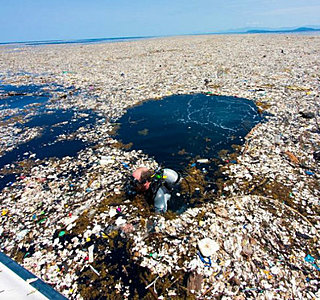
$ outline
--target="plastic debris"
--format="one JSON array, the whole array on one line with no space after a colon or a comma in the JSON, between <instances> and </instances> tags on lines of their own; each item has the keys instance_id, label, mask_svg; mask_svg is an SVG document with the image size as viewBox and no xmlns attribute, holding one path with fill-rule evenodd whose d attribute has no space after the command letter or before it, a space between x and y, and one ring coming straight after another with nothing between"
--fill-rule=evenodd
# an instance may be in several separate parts
<instances>
[{"instance_id":1,"label":"plastic debris","mask_svg":"<svg viewBox=\"0 0 320 300\"><path fill-rule=\"evenodd\" d=\"M130 169L129 165L126 163L122 162L121 164L127 169Z\"/></svg>"},{"instance_id":2,"label":"plastic debris","mask_svg":"<svg viewBox=\"0 0 320 300\"><path fill-rule=\"evenodd\" d=\"M18 240L21 240L28 234L29 230L30 229L25 229L21 231L20 231L16 236Z\"/></svg>"},{"instance_id":3,"label":"plastic debris","mask_svg":"<svg viewBox=\"0 0 320 300\"><path fill-rule=\"evenodd\" d=\"M213 240L209 238L204 238L198 242L198 246L201 253L204 257L207 257L212 255L220 249L219 244Z\"/></svg>"},{"instance_id":4,"label":"plastic debris","mask_svg":"<svg viewBox=\"0 0 320 300\"><path fill-rule=\"evenodd\" d=\"M305 261L309 263L319 271L320 271L320 267L316 264L316 261L314 257L313 257L309 254L305 257Z\"/></svg>"},{"instance_id":5,"label":"plastic debris","mask_svg":"<svg viewBox=\"0 0 320 300\"><path fill-rule=\"evenodd\" d=\"M184 281L171 277L195 272L204 279L193 292L195 298L219 298L320 299L317 258L305 253L316 253L319 248L319 170L319 105L318 100L320 59L319 36L270 35L212 36L187 37L182 39L168 38L117 44L48 46L40 48L26 46L15 48L4 46L0 49L1 82L0 93L0 112L2 123L0 127L0 147L2 157L19 146L41 136L44 128L23 126L38 113L33 105L22 109L5 107L4 103L10 96L3 91L4 85L11 84L16 86L43 85L50 90L50 99L42 107L50 120L56 109L73 111L71 119L78 120L84 111L97 114L96 122L81 126L70 134L65 132L52 142L54 147L59 143L74 139L84 142L86 146L74 155L41 160L40 156L25 150L21 154L21 160L4 166L0 175L1 182L13 182L10 186L4 186L0 194L0 211L9 210L0 219L0 237L1 251L24 261L22 265L71 299L77 299L101 289L101 294L113 297L134 298L132 284L139 280L130 273L131 266L137 265L152 275L145 286L159 276L155 285L160 287L165 299L170 299L169 292L183 293ZM238 146L238 154L228 153L217 166L222 174L222 182L216 182L217 195L201 205L197 205L176 216L154 216L143 202L134 203L116 193L122 191L130 170L142 166L155 170L159 164L141 151L134 149L123 149L116 137L110 133L116 129L113 121L119 119L129 107L146 100L164 97L169 92L176 94L198 93L232 95L254 101L260 111L267 113L266 120L251 130L245 138L243 146ZM120 266L130 263L129 277L121 266L115 283L109 274L110 261L117 263L114 254L117 250L119 238L125 247L130 245L129 262L120 259ZM205 237L219 243L222 249L211 256L211 267L206 267L196 250L198 241ZM88 246L99 244L93 264L108 261L108 268L96 270L89 262ZM69 233L61 238L52 238L55 232L61 232L62 228ZM58 84L62 90L53 92L50 84ZM55 131L64 124L57 124L50 128ZM193 162L192 171L201 171L194 168L201 163ZM206 192L199 189L195 196L201 196ZM80 217L68 224L73 215ZM297 160L291 158L286 152L293 154ZM214 157L207 157L211 162L216 161ZM298 112L315 114L304 116ZM121 206L121 215L115 210ZM68 125L78 122L67 120ZM164 287L174 283L167 291ZM197 125L190 124L186 130Z\"/></svg>"},{"instance_id":6,"label":"plastic debris","mask_svg":"<svg viewBox=\"0 0 320 300\"><path fill-rule=\"evenodd\" d=\"M98 276L100 277L100 272L99 272L91 265L89 265L90 269Z\"/></svg>"},{"instance_id":7,"label":"plastic debris","mask_svg":"<svg viewBox=\"0 0 320 300\"><path fill-rule=\"evenodd\" d=\"M299 161L297 157L292 153L288 151L285 152L285 153L289 158L292 163L299 164Z\"/></svg>"},{"instance_id":8,"label":"plastic debris","mask_svg":"<svg viewBox=\"0 0 320 300\"><path fill-rule=\"evenodd\" d=\"M94 249L94 245L91 245L88 249L89 253L89 257L88 262L91 263L94 261L93 253Z\"/></svg>"},{"instance_id":9,"label":"plastic debris","mask_svg":"<svg viewBox=\"0 0 320 300\"><path fill-rule=\"evenodd\" d=\"M113 164L115 161L115 159L113 157L109 156L102 156L100 160L100 165L104 166L109 164Z\"/></svg>"},{"instance_id":10,"label":"plastic debris","mask_svg":"<svg viewBox=\"0 0 320 300\"><path fill-rule=\"evenodd\" d=\"M306 170L305 173L307 175L313 175L315 174L311 171Z\"/></svg>"},{"instance_id":11,"label":"plastic debris","mask_svg":"<svg viewBox=\"0 0 320 300\"><path fill-rule=\"evenodd\" d=\"M203 164L205 164L209 163L209 159L199 159L198 158L197 163Z\"/></svg>"},{"instance_id":12,"label":"plastic debris","mask_svg":"<svg viewBox=\"0 0 320 300\"><path fill-rule=\"evenodd\" d=\"M211 267L211 259L208 254L206 257L203 257L203 256L199 250L198 255L199 257L204 264L205 267Z\"/></svg>"}]
</instances>

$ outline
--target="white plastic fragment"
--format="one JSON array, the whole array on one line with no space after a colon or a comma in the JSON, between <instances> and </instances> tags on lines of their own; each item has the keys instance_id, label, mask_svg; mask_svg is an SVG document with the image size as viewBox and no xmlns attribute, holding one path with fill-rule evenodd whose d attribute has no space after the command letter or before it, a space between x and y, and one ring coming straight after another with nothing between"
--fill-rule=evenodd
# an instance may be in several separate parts
<instances>
[{"instance_id":1,"label":"white plastic fragment","mask_svg":"<svg viewBox=\"0 0 320 300\"><path fill-rule=\"evenodd\" d=\"M213 240L209 238L204 238L198 242L198 246L202 256L207 257L212 255L218 251L220 247L218 243Z\"/></svg>"},{"instance_id":2,"label":"white plastic fragment","mask_svg":"<svg viewBox=\"0 0 320 300\"><path fill-rule=\"evenodd\" d=\"M111 218L115 216L116 214L117 216L117 210L115 208L111 208L109 212L109 217Z\"/></svg>"},{"instance_id":3,"label":"white plastic fragment","mask_svg":"<svg viewBox=\"0 0 320 300\"><path fill-rule=\"evenodd\" d=\"M40 278L29 278L31 279L27 279L26 282L30 284L38 280Z\"/></svg>"},{"instance_id":4,"label":"white plastic fragment","mask_svg":"<svg viewBox=\"0 0 320 300\"><path fill-rule=\"evenodd\" d=\"M100 276L100 272L99 272L91 265L89 265L89 266L93 272L99 276Z\"/></svg>"},{"instance_id":5,"label":"white plastic fragment","mask_svg":"<svg viewBox=\"0 0 320 300\"><path fill-rule=\"evenodd\" d=\"M205 164L209 163L209 159L198 159L197 162L201 164Z\"/></svg>"},{"instance_id":6,"label":"white plastic fragment","mask_svg":"<svg viewBox=\"0 0 320 300\"><path fill-rule=\"evenodd\" d=\"M89 257L88 262L91 263L94 261L94 251L93 253L94 249L94 245L92 245L88 247L88 255Z\"/></svg>"},{"instance_id":7,"label":"white plastic fragment","mask_svg":"<svg viewBox=\"0 0 320 300\"><path fill-rule=\"evenodd\" d=\"M118 217L115 223L118 227L119 226L122 225L126 223L126 221L123 217L119 217L119 219Z\"/></svg>"},{"instance_id":8,"label":"white plastic fragment","mask_svg":"<svg viewBox=\"0 0 320 300\"><path fill-rule=\"evenodd\" d=\"M25 230L20 231L16 236L18 240L22 240L27 234L29 231L28 229L23 229Z\"/></svg>"},{"instance_id":9,"label":"white plastic fragment","mask_svg":"<svg viewBox=\"0 0 320 300\"><path fill-rule=\"evenodd\" d=\"M100 160L100 164L101 166L105 166L109 164L113 164L115 161L113 157L109 156L102 156Z\"/></svg>"}]
</instances>

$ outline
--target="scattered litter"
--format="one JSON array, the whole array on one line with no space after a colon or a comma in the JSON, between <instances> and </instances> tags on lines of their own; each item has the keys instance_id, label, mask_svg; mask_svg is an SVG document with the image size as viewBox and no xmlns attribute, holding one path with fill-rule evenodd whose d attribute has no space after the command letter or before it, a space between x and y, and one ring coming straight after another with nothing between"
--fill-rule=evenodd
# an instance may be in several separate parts
<instances>
[{"instance_id":1,"label":"scattered litter","mask_svg":"<svg viewBox=\"0 0 320 300\"><path fill-rule=\"evenodd\" d=\"M100 160L100 165L104 166L109 164L113 164L115 161L113 157L109 156L102 156Z\"/></svg>"},{"instance_id":2,"label":"scattered litter","mask_svg":"<svg viewBox=\"0 0 320 300\"><path fill-rule=\"evenodd\" d=\"M90 269L97 275L100 277L100 272L99 272L91 265L89 265Z\"/></svg>"},{"instance_id":3,"label":"scattered litter","mask_svg":"<svg viewBox=\"0 0 320 300\"><path fill-rule=\"evenodd\" d=\"M311 171L306 170L306 172L305 170L306 175L313 175L315 174Z\"/></svg>"},{"instance_id":4,"label":"scattered litter","mask_svg":"<svg viewBox=\"0 0 320 300\"><path fill-rule=\"evenodd\" d=\"M198 253L199 257L204 264L205 267L211 267L211 258L207 256L208 257L203 257L200 251Z\"/></svg>"},{"instance_id":5,"label":"scattered litter","mask_svg":"<svg viewBox=\"0 0 320 300\"><path fill-rule=\"evenodd\" d=\"M25 229L21 231L20 231L16 236L18 240L21 240L28 234L29 230L30 229Z\"/></svg>"},{"instance_id":6,"label":"scattered litter","mask_svg":"<svg viewBox=\"0 0 320 300\"><path fill-rule=\"evenodd\" d=\"M44 159L33 151L22 150L20 161L1 166L1 181L11 182L10 186L4 184L0 196L0 240L1 250L19 261L29 270L71 299L83 298L99 288L106 296L110 284L110 297L132 298L131 285L139 281L129 273L132 265L144 268L148 283L142 286L161 287L164 299L171 298L163 287L174 284L167 290L186 298L184 280L172 278L178 274L196 273L202 278L199 290L193 290L195 298L212 298L216 296L223 298L312 299L320 298L317 257L306 253L315 253L319 247L319 169L319 109L317 101L320 53L318 37L277 35L245 35L240 39L230 36L206 36L186 37L177 43L175 38L161 39L118 44L58 46L38 48L25 46L18 53L5 46L0 51L1 60L0 113L1 117L0 138L1 157L23 144L40 138L44 128L38 127L21 129L26 122L35 116L35 106L22 109L3 107L4 97L14 97L4 93L2 86L9 84L16 86L60 84L61 92L49 87L50 98L45 105L47 122L57 108L63 111L72 110L71 121L64 125L62 119L52 130L75 123L80 113L97 114L96 122L82 125L71 134L65 132L48 146L72 139L84 142L86 146L75 155ZM253 128L246 137L237 154L229 153L219 159L212 157L190 160L191 171L199 171L204 177L209 175L196 168L207 160L212 164L216 162L223 176L221 182L216 182L217 195L201 205L197 205L176 216L156 216L149 212L146 203L131 201L121 194L131 170L142 165L155 170L159 164L139 150L125 150L111 132L116 130L113 122L122 116L127 108L146 100L165 97L169 92L175 94L204 93L208 95L229 95L253 100L260 111L268 112L266 121ZM118 283L105 275L105 265L98 271L89 263L100 263L105 260L131 266L125 270L120 267ZM121 243L131 250L116 260L114 254ZM205 192L199 182L191 187L195 197L201 197ZM206 238L216 244L197 246ZM189 124L186 129L195 128L196 124ZM268 52L268 60L260 60ZM279 49L290 55L289 60Z\"/></svg>"}]
</instances>

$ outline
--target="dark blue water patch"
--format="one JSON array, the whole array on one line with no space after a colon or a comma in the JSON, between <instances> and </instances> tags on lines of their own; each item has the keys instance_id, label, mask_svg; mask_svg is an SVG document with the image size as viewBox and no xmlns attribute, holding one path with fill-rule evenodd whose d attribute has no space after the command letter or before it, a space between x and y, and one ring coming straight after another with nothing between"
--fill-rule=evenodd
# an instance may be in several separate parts
<instances>
[{"instance_id":1,"label":"dark blue water patch","mask_svg":"<svg viewBox=\"0 0 320 300\"><path fill-rule=\"evenodd\" d=\"M1 190L5 187L11 184L16 180L16 176L13 174L7 174L5 175L0 175L0 190Z\"/></svg>"},{"instance_id":2,"label":"dark blue water patch","mask_svg":"<svg viewBox=\"0 0 320 300\"><path fill-rule=\"evenodd\" d=\"M23 127L29 127L46 126L50 126L64 122L70 121L74 115L75 112L72 110L49 110L51 111L47 111L42 114L37 115L33 117L28 121L23 124ZM74 125L76 124L71 123L69 125ZM68 124L64 124L67 125L68 127Z\"/></svg>"},{"instance_id":3,"label":"dark blue water patch","mask_svg":"<svg viewBox=\"0 0 320 300\"><path fill-rule=\"evenodd\" d=\"M88 144L76 139L67 141L57 141L58 136L62 134L71 134L81 127L92 126L96 120L96 115L92 113L84 117L77 117L77 113L71 110L66 111L60 110L55 110L47 114L37 115L31 118L31 120L19 126L24 127L34 127L41 126L43 129L41 136L33 139L28 142L21 144L11 151L0 157L0 168L2 168L6 165L20 160L24 158L24 153L29 152L36 154L36 158L42 159L49 157L54 157L61 158L65 156L74 156L81 150L88 146Z\"/></svg>"},{"instance_id":4,"label":"dark blue water patch","mask_svg":"<svg viewBox=\"0 0 320 300\"><path fill-rule=\"evenodd\" d=\"M12 109L19 108L19 109L23 108L28 105L32 104L41 103L47 102L49 98L46 96L11 96L11 97L0 100L0 109L8 109L8 108Z\"/></svg>"},{"instance_id":5,"label":"dark blue water patch","mask_svg":"<svg viewBox=\"0 0 320 300\"><path fill-rule=\"evenodd\" d=\"M44 86L42 85L21 85L17 86L13 85L0 85L0 92L23 93L35 93L40 91Z\"/></svg>"},{"instance_id":6,"label":"dark blue water patch","mask_svg":"<svg viewBox=\"0 0 320 300\"><path fill-rule=\"evenodd\" d=\"M65 92L65 98L69 94L78 93L73 86L66 87L56 84L51 84L49 85L23 85L19 86L7 85L0 85L0 110L5 109L13 109L17 108L21 109L31 104L42 104L47 103L51 96L52 96L52 92Z\"/></svg>"},{"instance_id":7,"label":"dark blue water patch","mask_svg":"<svg viewBox=\"0 0 320 300\"><path fill-rule=\"evenodd\" d=\"M83 140L63 140L65 141L60 141L50 144L43 145L40 149L41 150L36 152L37 155L36 158L42 159L50 157L54 157L61 158L67 156L75 156L78 152L82 150L86 147L90 146L90 144L82 141Z\"/></svg>"},{"instance_id":8,"label":"dark blue water patch","mask_svg":"<svg viewBox=\"0 0 320 300\"><path fill-rule=\"evenodd\" d=\"M67 156L74 157L80 151L93 145L92 144L78 139L57 141L57 137L61 134L67 134L72 133L82 126L92 126L95 122L95 115L93 114L88 117L83 117L78 119L73 122L69 122L53 126L47 126L45 127L41 136L18 146L11 151L0 157L0 168L2 168L6 165L27 159L30 153L36 154L35 159L43 159L51 157L61 158ZM71 116L69 111L65 113L58 111L54 114L50 114L50 118L53 119L55 114L57 116L57 121L61 121L60 115ZM5 186L7 182L12 180L12 178L2 178L0 181L0 186ZM34 124L38 126L38 123Z\"/></svg>"},{"instance_id":9,"label":"dark blue water patch","mask_svg":"<svg viewBox=\"0 0 320 300\"><path fill-rule=\"evenodd\" d=\"M203 94L195 94L193 95L175 95L156 101L149 101L130 109L118 121L121 125L117 136L124 144L133 143L133 149L141 149L146 153L154 158L163 166L179 170L183 169L196 158L217 158L219 150L232 150L232 144L242 145L246 134L257 124L263 120L254 103L246 99L223 96L207 96Z\"/></svg>"},{"instance_id":10,"label":"dark blue water patch","mask_svg":"<svg viewBox=\"0 0 320 300\"><path fill-rule=\"evenodd\" d=\"M24 108L28 105L32 104L45 103L49 100L50 96L49 91L45 89L45 86L31 85L24 86L0 85L0 110L7 109L13 109L17 108L20 109ZM55 91L58 87L54 87Z\"/></svg>"},{"instance_id":11,"label":"dark blue water patch","mask_svg":"<svg viewBox=\"0 0 320 300\"><path fill-rule=\"evenodd\" d=\"M55 109L48 109L46 106L47 100L50 98L53 91L62 91L67 95L75 89L71 86L65 89L59 85L51 84L50 85L38 86L34 85L28 86L20 86L4 85L0 86L0 96L5 97L1 101L8 101L6 107L17 108L24 108L24 109L9 111L3 115L0 121L10 123L10 118L12 124L23 131L32 128L41 128L41 135L28 141L17 144L15 148L0 157L0 173L5 174L8 172L19 174L20 169L15 167L3 168L7 165L11 165L23 160L28 159L31 154L35 154L34 159L39 159L41 160L52 157L61 158L67 156L74 157L80 151L92 145L92 143L84 142L74 133L82 126L88 130L93 127L98 119L96 113L89 111L83 111ZM11 181L15 181L14 175L1 175L0 182L0 190L4 187ZM31 108L26 107L27 104L42 102L42 105ZM60 140L60 135L71 135L71 139L64 139Z\"/></svg>"}]
</instances>

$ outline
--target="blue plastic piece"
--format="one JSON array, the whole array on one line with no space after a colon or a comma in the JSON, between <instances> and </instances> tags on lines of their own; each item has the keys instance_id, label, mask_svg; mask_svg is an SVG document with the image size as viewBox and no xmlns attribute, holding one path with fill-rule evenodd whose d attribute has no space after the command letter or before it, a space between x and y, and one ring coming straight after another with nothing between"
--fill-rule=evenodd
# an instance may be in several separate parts
<instances>
[{"instance_id":1,"label":"blue plastic piece","mask_svg":"<svg viewBox=\"0 0 320 300\"><path fill-rule=\"evenodd\" d=\"M122 163L122 164L125 168L130 169L129 165L123 162Z\"/></svg>"},{"instance_id":2,"label":"blue plastic piece","mask_svg":"<svg viewBox=\"0 0 320 300\"><path fill-rule=\"evenodd\" d=\"M310 263L314 263L315 259L316 258L314 258L309 254L305 257L305 261Z\"/></svg>"},{"instance_id":3,"label":"blue plastic piece","mask_svg":"<svg viewBox=\"0 0 320 300\"><path fill-rule=\"evenodd\" d=\"M314 173L310 171L305 171L306 175L314 175Z\"/></svg>"},{"instance_id":4,"label":"blue plastic piece","mask_svg":"<svg viewBox=\"0 0 320 300\"><path fill-rule=\"evenodd\" d=\"M205 261L205 259L201 254L199 250L198 253L199 257L204 264L205 267L211 267L211 260L209 256L207 261L206 259Z\"/></svg>"},{"instance_id":5,"label":"blue plastic piece","mask_svg":"<svg viewBox=\"0 0 320 300\"><path fill-rule=\"evenodd\" d=\"M312 264L313 268L314 266L319 272L320 270L320 269L316 263L315 262L315 258L313 257L309 254L305 257L305 261Z\"/></svg>"}]
</instances>

